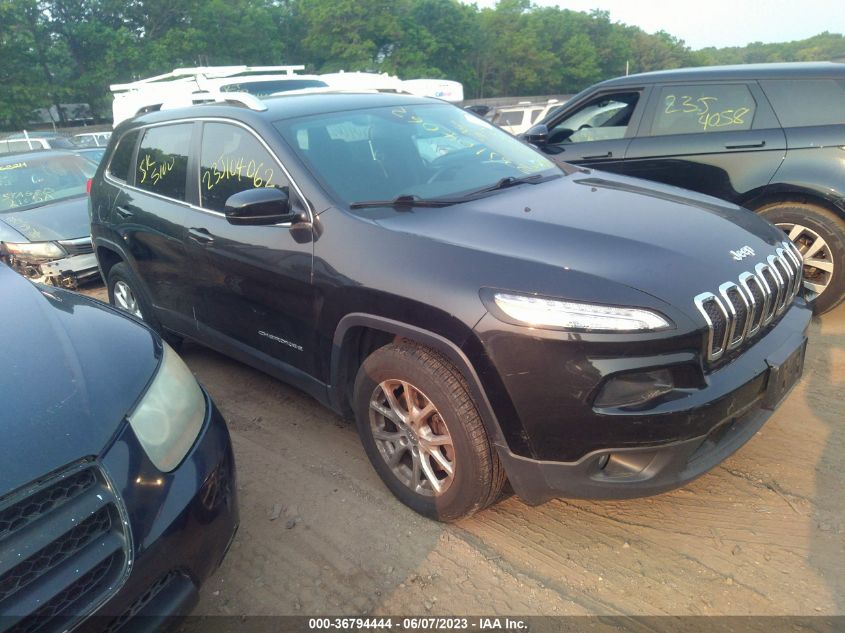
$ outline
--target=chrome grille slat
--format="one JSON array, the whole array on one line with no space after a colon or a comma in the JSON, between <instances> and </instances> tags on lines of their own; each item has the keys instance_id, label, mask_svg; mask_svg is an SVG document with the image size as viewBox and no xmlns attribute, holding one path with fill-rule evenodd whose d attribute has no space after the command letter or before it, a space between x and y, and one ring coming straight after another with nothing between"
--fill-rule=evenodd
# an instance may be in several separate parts
<instances>
[{"instance_id":1,"label":"chrome grille slat","mask_svg":"<svg viewBox=\"0 0 845 633\"><path fill-rule=\"evenodd\" d=\"M717 293L704 292L694 297L693 302L707 324L706 354L709 362L717 361L728 351L739 348L742 344L757 335L787 309L801 288L803 264L800 254L791 242L785 240L776 249L775 253L756 265L753 271L747 271L740 274L736 282L728 281L719 286Z\"/></svg>"}]
</instances>

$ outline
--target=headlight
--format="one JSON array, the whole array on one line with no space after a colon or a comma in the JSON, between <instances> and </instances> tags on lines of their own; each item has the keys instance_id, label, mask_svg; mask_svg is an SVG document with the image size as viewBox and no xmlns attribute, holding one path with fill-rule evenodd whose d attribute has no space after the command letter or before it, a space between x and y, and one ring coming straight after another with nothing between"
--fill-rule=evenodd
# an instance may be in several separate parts
<instances>
[{"instance_id":1,"label":"headlight","mask_svg":"<svg viewBox=\"0 0 845 633\"><path fill-rule=\"evenodd\" d=\"M169 472L176 468L191 448L202 427L206 411L204 395L192 373L177 354L165 343L162 362L153 381L135 409L128 417L129 423L153 464L162 472Z\"/></svg>"},{"instance_id":2,"label":"headlight","mask_svg":"<svg viewBox=\"0 0 845 633\"><path fill-rule=\"evenodd\" d=\"M26 258L39 259L51 259L62 258L68 254L58 244L51 242L12 243L6 242L6 247L7 251L14 255Z\"/></svg>"},{"instance_id":3,"label":"headlight","mask_svg":"<svg viewBox=\"0 0 845 633\"><path fill-rule=\"evenodd\" d=\"M597 305L550 299L533 296L504 293L494 293L495 305L510 318L530 326L549 327L595 331L626 332L663 330L671 327L670 322L658 313L643 309Z\"/></svg>"}]
</instances>

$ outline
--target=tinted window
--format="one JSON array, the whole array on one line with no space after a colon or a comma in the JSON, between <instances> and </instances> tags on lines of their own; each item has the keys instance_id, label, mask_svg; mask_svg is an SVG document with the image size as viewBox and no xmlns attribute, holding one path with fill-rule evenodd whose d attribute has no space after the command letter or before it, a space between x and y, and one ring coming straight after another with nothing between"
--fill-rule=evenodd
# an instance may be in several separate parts
<instances>
[{"instance_id":1,"label":"tinted window","mask_svg":"<svg viewBox=\"0 0 845 633\"><path fill-rule=\"evenodd\" d=\"M659 92L655 116L651 131L651 135L665 135L742 130L751 129L756 107L756 103L747 86L740 84L726 84L720 85L707 84L695 86L670 86L662 88Z\"/></svg>"},{"instance_id":2,"label":"tinted window","mask_svg":"<svg viewBox=\"0 0 845 633\"><path fill-rule=\"evenodd\" d=\"M795 127L838 124L845 124L845 80L822 79L820 80L795 80L761 81L763 88L772 104L783 127Z\"/></svg>"},{"instance_id":3,"label":"tinted window","mask_svg":"<svg viewBox=\"0 0 845 633\"><path fill-rule=\"evenodd\" d=\"M287 191L288 184L281 169L274 159L253 134L238 126L221 123L206 123L203 128L203 136L200 165L200 189L202 206L211 210L223 212L226 200L232 195L248 189L263 187L272 187Z\"/></svg>"},{"instance_id":4,"label":"tinted window","mask_svg":"<svg viewBox=\"0 0 845 633\"><path fill-rule=\"evenodd\" d=\"M639 92L604 95L586 104L556 124L550 131L549 143L556 144L585 142L620 139L625 137L631 118L639 99Z\"/></svg>"},{"instance_id":5,"label":"tinted window","mask_svg":"<svg viewBox=\"0 0 845 633\"><path fill-rule=\"evenodd\" d=\"M178 200L185 200L187 165L193 123L154 127L147 129L142 140L136 163L136 186Z\"/></svg>"},{"instance_id":6,"label":"tinted window","mask_svg":"<svg viewBox=\"0 0 845 633\"><path fill-rule=\"evenodd\" d=\"M108 170L110 175L125 182L128 178L129 172L134 149L139 134L138 130L127 134L121 139L111 159Z\"/></svg>"},{"instance_id":7,"label":"tinted window","mask_svg":"<svg viewBox=\"0 0 845 633\"><path fill-rule=\"evenodd\" d=\"M278 80L256 81L239 83L227 84L220 87L221 92L246 92L258 96L268 96L276 93L311 88L320 88L329 86L324 82L319 80L299 79L289 79L287 80Z\"/></svg>"}]
</instances>

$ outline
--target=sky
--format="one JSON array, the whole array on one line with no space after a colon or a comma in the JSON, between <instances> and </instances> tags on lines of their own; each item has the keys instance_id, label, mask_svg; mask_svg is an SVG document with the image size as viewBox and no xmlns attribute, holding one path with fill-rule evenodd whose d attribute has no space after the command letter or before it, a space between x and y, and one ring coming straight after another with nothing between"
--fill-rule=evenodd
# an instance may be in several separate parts
<instances>
[{"instance_id":1,"label":"sky","mask_svg":"<svg viewBox=\"0 0 845 633\"><path fill-rule=\"evenodd\" d=\"M589 11L594 8L609 11L612 20L638 26L651 34L661 29L683 40L693 49L708 47L742 46L755 41L766 43L799 40L826 31L845 34L845 0L533 0L534 4L542 6L555 6L581 11ZM493 7L496 0L474 0L480 7Z\"/></svg>"}]
</instances>

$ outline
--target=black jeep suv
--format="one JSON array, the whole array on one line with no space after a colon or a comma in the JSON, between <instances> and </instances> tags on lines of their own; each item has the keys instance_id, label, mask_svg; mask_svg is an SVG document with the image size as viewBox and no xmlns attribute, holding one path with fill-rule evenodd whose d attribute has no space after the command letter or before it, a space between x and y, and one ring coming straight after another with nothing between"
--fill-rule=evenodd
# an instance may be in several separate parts
<instances>
[{"instance_id":1,"label":"black jeep suv","mask_svg":"<svg viewBox=\"0 0 845 633\"><path fill-rule=\"evenodd\" d=\"M292 383L339 412L355 416L366 452L385 483L402 501L423 514L448 521L493 503L507 478L518 495L534 504L558 495L609 498L657 493L679 485L710 469L752 437L800 375L810 311L802 296L800 255L782 232L751 212L706 196L560 165L472 114L435 100L384 94L320 94L244 100L242 105L211 104L145 115L118 126L90 190L94 246L112 303L141 317L172 340L187 336Z\"/></svg>"},{"instance_id":2,"label":"black jeep suv","mask_svg":"<svg viewBox=\"0 0 845 633\"><path fill-rule=\"evenodd\" d=\"M758 64L661 71L621 77L600 83L581 92L523 136L545 152L562 160L620 174L644 178L712 195L753 210L781 228L798 247L804 259L805 289L818 296L815 305L817 312L829 311L845 298L845 64L825 63Z\"/></svg>"}]
</instances>

